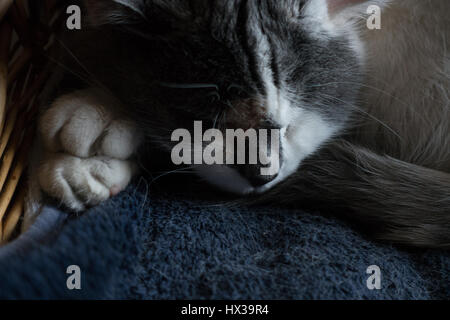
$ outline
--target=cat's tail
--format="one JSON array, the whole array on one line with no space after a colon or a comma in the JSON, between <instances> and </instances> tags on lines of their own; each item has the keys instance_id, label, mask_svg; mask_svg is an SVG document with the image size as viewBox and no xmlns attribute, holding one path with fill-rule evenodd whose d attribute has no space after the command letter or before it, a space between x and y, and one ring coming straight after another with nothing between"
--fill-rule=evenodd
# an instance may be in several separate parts
<instances>
[{"instance_id":1,"label":"cat's tail","mask_svg":"<svg viewBox=\"0 0 450 320\"><path fill-rule=\"evenodd\" d=\"M341 214L363 226L378 239L403 245L419 247L450 248L450 174L408 163L386 156L378 155L366 149L344 142L337 142L326 148L314 158L307 161L296 175L279 188L269 193L270 198L287 203L296 203L311 204L313 208L322 207L326 210Z\"/></svg>"}]
</instances>

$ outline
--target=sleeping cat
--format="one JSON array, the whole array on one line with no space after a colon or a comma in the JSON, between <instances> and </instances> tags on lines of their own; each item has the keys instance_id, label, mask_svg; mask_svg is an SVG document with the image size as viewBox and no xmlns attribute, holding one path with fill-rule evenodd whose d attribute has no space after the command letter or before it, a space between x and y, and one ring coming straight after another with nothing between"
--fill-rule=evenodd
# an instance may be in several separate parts
<instances>
[{"instance_id":1,"label":"sleeping cat","mask_svg":"<svg viewBox=\"0 0 450 320\"><path fill-rule=\"evenodd\" d=\"M226 191L247 195L259 201L325 209L352 219L377 239L418 247L450 247L450 88L449 23L450 2L446 0L398 0L394 1L326 0L86 0L77 2L84 14L82 31L68 31L59 47L64 56L53 81L58 84L57 95L40 120L39 133L44 152L36 178L41 189L74 211L82 211L115 195L125 188L138 170L133 156L148 143L170 152L174 144L170 136L177 128L192 128L194 121L202 121L205 128L275 128L281 131L279 157L280 169L277 175L263 176L252 166L200 165L193 168L204 180ZM380 31L366 28L367 9L372 3L383 8Z\"/></svg>"}]
</instances>

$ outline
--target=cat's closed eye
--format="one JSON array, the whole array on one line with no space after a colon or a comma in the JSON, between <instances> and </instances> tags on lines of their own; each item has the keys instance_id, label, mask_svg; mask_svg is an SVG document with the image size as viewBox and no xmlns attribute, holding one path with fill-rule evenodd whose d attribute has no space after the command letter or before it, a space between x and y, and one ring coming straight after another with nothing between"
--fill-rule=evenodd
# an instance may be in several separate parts
<instances>
[{"instance_id":1,"label":"cat's closed eye","mask_svg":"<svg viewBox=\"0 0 450 320\"><path fill-rule=\"evenodd\" d=\"M173 133L182 130L189 137L200 137L199 142L184 148L196 161L184 163L210 184L236 194L255 194L265 198L288 203L326 205L329 210L340 210L364 224L381 226L378 238L419 245L448 244L448 167L448 56L447 42L439 32L449 27L445 14L449 5L447 0L424 1L352 0L237 0L233 1L135 0L84 0L80 2L86 10L90 24L73 41L70 34L62 51L68 56L66 64L73 74L65 74L75 83L73 75L83 75L80 87L92 87L80 97L78 92L71 99L80 99L93 120L106 103L97 99L91 90L112 93L114 102L105 117L124 117L142 136L143 143L154 144L169 154L174 147ZM217 161L213 166L203 162L204 147L210 147L211 137L194 131L199 122L206 130L215 129L216 136L226 136L227 130L239 129L251 137L253 132L275 131L278 147L265 154L250 144L245 144L240 158L246 160L255 152L266 166L276 163L279 167L275 173L264 176L261 163L229 163ZM120 152L102 141L102 130L127 137L133 136L129 128L118 125L108 130L102 121L93 123L88 137L101 142L87 145L74 138L80 117L75 116L62 131L65 152L71 151L77 156L93 150L110 158ZM90 189L73 177L63 177L79 191L72 198L63 185L54 189L43 181L48 193L71 200L68 204L80 208L87 202L109 197L105 189L113 194L127 182L132 166L112 162L122 168L119 181L105 180L95 191L93 200L83 191ZM383 27L372 32L367 27L367 10L372 4L383 12ZM104 168L70 158L70 163L77 163L84 176L109 172ZM415 188L420 184L432 190L424 196ZM71 108L56 102L52 110ZM438 237L426 228L431 223L438 232ZM51 167L60 166L62 162L53 160ZM71 149L79 144L82 154Z\"/></svg>"}]
</instances>

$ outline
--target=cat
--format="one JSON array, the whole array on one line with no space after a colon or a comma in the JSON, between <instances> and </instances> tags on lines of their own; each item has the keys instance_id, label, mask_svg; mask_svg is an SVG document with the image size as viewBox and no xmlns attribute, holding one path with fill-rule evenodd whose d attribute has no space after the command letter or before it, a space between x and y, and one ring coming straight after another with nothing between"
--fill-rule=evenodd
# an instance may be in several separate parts
<instances>
[{"instance_id":1,"label":"cat","mask_svg":"<svg viewBox=\"0 0 450 320\"><path fill-rule=\"evenodd\" d=\"M207 182L226 191L249 196L249 201L286 204L304 208L323 209L350 219L376 239L407 246L450 248L450 59L448 47L450 40L449 2L445 0L398 0L394 1L334 0L82 0L73 2L83 8L83 28L79 31L68 31L58 46L65 57L54 77L57 88L49 108L45 109L39 122L39 135L43 153L34 180L44 192L74 211L82 211L120 193L138 172L135 156L144 145L151 144L169 152L174 146L170 133L179 128L192 128L194 121L201 121L208 128L273 128L281 131L279 156L281 167L277 175L261 176L253 166L199 165L193 169ZM368 5L377 5L382 9L380 30L369 30L366 25Z\"/></svg>"}]
</instances>

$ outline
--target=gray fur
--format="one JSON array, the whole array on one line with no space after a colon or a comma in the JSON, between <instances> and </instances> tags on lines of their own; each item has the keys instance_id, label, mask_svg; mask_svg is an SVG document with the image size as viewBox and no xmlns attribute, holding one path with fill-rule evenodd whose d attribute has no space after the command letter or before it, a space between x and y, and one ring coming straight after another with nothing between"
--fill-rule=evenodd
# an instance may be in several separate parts
<instances>
[{"instance_id":1,"label":"gray fur","mask_svg":"<svg viewBox=\"0 0 450 320\"><path fill-rule=\"evenodd\" d=\"M319 153L306 161L300 171L275 190L269 192L263 202L281 201L286 204L299 204L334 213L356 222L374 237L380 240L388 241L407 246L450 248L450 174L399 160L388 156L381 156L368 149L350 143L344 140L338 140L331 143Z\"/></svg>"},{"instance_id":2,"label":"gray fur","mask_svg":"<svg viewBox=\"0 0 450 320\"><path fill-rule=\"evenodd\" d=\"M391 110L385 110L380 114L376 106L367 106L363 111L355 105L365 105L357 98L358 92L371 91L366 96L375 95L377 90L359 86L363 81L363 70L345 37L322 41L315 39L301 26L299 13L307 1L300 0L237 0L233 1L217 0L124 0L118 1L84 0L92 27L87 28L80 34L68 36L63 52L72 51L64 65L78 75L66 74L65 89L91 85L100 86L120 99L127 108L117 111L137 122L146 134L150 143L170 149L170 134L174 129L190 127L194 120L202 120L213 125L219 116L220 127L241 127L253 120L255 110L240 110L240 117L233 117L228 105L263 95L264 85L255 67L258 62L253 52L260 32L270 39L272 70L277 85L292 93L292 102L321 114L331 125L346 126L347 130L304 163L299 172L257 201L278 202L300 206L324 207L357 222L378 239L410 246L450 248L450 146L448 112L436 111L440 121L435 132L428 127L421 135L419 128L426 122L414 121L415 129L408 128L408 117L393 115ZM202 83L211 86L189 89L167 85ZM267 118L260 116L256 119L256 126L266 125ZM401 131L401 137L391 132ZM366 117L369 112L375 116Z\"/></svg>"}]
</instances>

